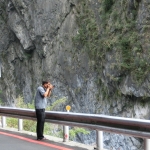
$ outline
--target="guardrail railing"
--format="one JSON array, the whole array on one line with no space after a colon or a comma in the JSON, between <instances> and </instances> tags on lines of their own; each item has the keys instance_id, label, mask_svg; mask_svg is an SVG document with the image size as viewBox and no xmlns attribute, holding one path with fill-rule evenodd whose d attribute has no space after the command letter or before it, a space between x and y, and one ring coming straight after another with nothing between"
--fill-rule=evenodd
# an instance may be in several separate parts
<instances>
[{"instance_id":1,"label":"guardrail railing","mask_svg":"<svg viewBox=\"0 0 150 150\"><path fill-rule=\"evenodd\" d=\"M94 114L75 113L67 112L46 111L46 117L45 121L48 122L57 124L61 124L67 126L75 126L87 128L92 129L97 131L97 150L102 150L103 148L103 135L102 131L111 132L118 134L123 134L127 135L141 138L145 139L145 145L144 149L146 150L150 150L150 120L128 118L111 116ZM36 110L26 109L17 108L5 107L0 107L0 115L3 116L15 117L15 118L22 119L36 120L35 111ZM2 127L6 126L5 125L5 120L7 120L3 117L2 118ZM22 122L20 121L18 129L21 130L22 128Z\"/></svg>"}]
</instances>

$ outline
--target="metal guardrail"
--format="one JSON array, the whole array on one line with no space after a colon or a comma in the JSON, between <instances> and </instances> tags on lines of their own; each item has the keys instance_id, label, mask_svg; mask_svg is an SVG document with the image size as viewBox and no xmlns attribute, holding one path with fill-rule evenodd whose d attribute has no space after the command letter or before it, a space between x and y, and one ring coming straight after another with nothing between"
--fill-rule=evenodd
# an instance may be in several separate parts
<instances>
[{"instance_id":1,"label":"metal guardrail","mask_svg":"<svg viewBox=\"0 0 150 150\"><path fill-rule=\"evenodd\" d=\"M131 118L127 118L111 116L104 115L90 114L76 113L66 112L46 111L46 122L50 122L52 123L65 125L70 126L75 126L93 129L93 130L102 131L111 132L119 134L123 134L136 137L147 139L150 139L150 120L138 119ZM15 108L5 107L0 107L0 115L2 116L6 116L18 118L23 119L36 120L35 111L36 110L26 109ZM146 147L145 150L147 149Z\"/></svg>"}]
</instances>

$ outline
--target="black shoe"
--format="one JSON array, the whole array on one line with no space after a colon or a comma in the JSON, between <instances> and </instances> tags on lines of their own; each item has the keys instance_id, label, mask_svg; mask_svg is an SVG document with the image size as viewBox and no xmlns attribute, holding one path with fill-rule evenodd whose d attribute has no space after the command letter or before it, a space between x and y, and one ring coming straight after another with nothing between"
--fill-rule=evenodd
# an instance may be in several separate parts
<instances>
[{"instance_id":1,"label":"black shoe","mask_svg":"<svg viewBox=\"0 0 150 150\"><path fill-rule=\"evenodd\" d=\"M42 140L46 140L46 138L44 137L42 138L37 138L37 140L41 141Z\"/></svg>"}]
</instances>

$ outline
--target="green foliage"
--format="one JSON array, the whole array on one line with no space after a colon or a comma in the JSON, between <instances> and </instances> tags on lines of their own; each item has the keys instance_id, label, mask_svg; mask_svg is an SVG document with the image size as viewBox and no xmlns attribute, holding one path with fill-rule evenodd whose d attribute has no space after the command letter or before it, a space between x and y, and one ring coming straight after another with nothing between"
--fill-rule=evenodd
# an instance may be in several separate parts
<instances>
[{"instance_id":1,"label":"green foliage","mask_svg":"<svg viewBox=\"0 0 150 150\"><path fill-rule=\"evenodd\" d=\"M105 12L109 12L113 4L113 0L104 0L103 5L104 10Z\"/></svg>"},{"instance_id":2,"label":"green foliage","mask_svg":"<svg viewBox=\"0 0 150 150\"><path fill-rule=\"evenodd\" d=\"M5 2L0 2L0 12L1 10L0 15L0 25L6 23L7 23L7 16L5 12L6 10L6 6Z\"/></svg>"},{"instance_id":3,"label":"green foliage","mask_svg":"<svg viewBox=\"0 0 150 150\"><path fill-rule=\"evenodd\" d=\"M44 134L49 135L55 136L58 137L63 138L63 126L61 125L52 124L48 123L45 123L44 130Z\"/></svg>"},{"instance_id":4,"label":"green foliage","mask_svg":"<svg viewBox=\"0 0 150 150\"><path fill-rule=\"evenodd\" d=\"M9 116L6 120L7 126L11 127L12 128L17 128L18 126L18 119L14 118L9 118Z\"/></svg>"},{"instance_id":5,"label":"green foliage","mask_svg":"<svg viewBox=\"0 0 150 150\"><path fill-rule=\"evenodd\" d=\"M80 133L85 134L89 134L90 132L83 128L73 127L75 128L70 129L69 134L70 132L70 140L73 140L76 136L76 135Z\"/></svg>"},{"instance_id":6,"label":"green foliage","mask_svg":"<svg viewBox=\"0 0 150 150\"><path fill-rule=\"evenodd\" d=\"M24 101L23 97L19 95L15 102L15 106L21 108L27 108L27 104L24 103Z\"/></svg>"},{"instance_id":7,"label":"green foliage","mask_svg":"<svg viewBox=\"0 0 150 150\"><path fill-rule=\"evenodd\" d=\"M1 98L0 101L0 105L3 105L3 102Z\"/></svg>"},{"instance_id":8,"label":"green foliage","mask_svg":"<svg viewBox=\"0 0 150 150\"><path fill-rule=\"evenodd\" d=\"M141 40L141 36L138 31L136 27L136 19L138 10L139 2L141 2L136 0L132 3L126 0L118 1L120 0L113 1L115 0L100 0L99 3L100 9L99 7L99 12L100 22L97 18L96 9L92 11L91 3L85 0L81 0L76 8L77 10L76 18L78 27L77 35L73 38L73 42L76 48L76 51L80 50L86 52L90 59L89 63L92 68L96 72L98 77L97 81L97 85L101 87L100 93L104 99L109 97L109 92L106 85L102 84L101 80L103 72L103 68L105 65L107 53L113 51L114 56L113 65L120 73L122 77L113 77L112 75L108 75L110 79L117 88L126 75L131 75L132 80L137 84L142 84L145 79L150 71L150 64L148 60L149 56L145 60L145 53L142 47ZM143 30L149 31L147 26ZM133 9L128 9L130 4ZM118 93L118 89L116 89L117 94ZM146 43L149 43L148 39ZM147 38L149 37L147 34Z\"/></svg>"},{"instance_id":9,"label":"green foliage","mask_svg":"<svg viewBox=\"0 0 150 150\"><path fill-rule=\"evenodd\" d=\"M33 52L26 52L25 51L24 56L27 60L32 58Z\"/></svg>"},{"instance_id":10,"label":"green foliage","mask_svg":"<svg viewBox=\"0 0 150 150\"><path fill-rule=\"evenodd\" d=\"M25 104L24 101L23 97L19 95L15 102L15 106L19 108L24 108L33 109L34 108L34 104L33 103L31 104L29 103ZM34 121L30 120L24 120L23 125L24 130L30 131L34 132L36 128L36 123ZM18 124L18 119L16 118L7 118L6 122L7 120L7 125L10 127L17 128Z\"/></svg>"},{"instance_id":11,"label":"green foliage","mask_svg":"<svg viewBox=\"0 0 150 150\"><path fill-rule=\"evenodd\" d=\"M65 98L67 97L62 97L64 98L59 99L52 103L52 105L47 107L46 110L53 110L59 106L65 103L67 99Z\"/></svg>"},{"instance_id":12,"label":"green foliage","mask_svg":"<svg viewBox=\"0 0 150 150\"><path fill-rule=\"evenodd\" d=\"M79 29L77 34L74 38L73 36L73 40L75 47L76 47L81 50L88 53L90 58L93 60L98 59L96 58L100 59L96 56L103 57L103 50L101 48L101 42L99 40L99 32L98 28L93 12L88 7L88 2L84 0L82 0L80 5L77 8L78 13L77 18L77 24L79 25ZM100 65L99 66L100 68Z\"/></svg>"},{"instance_id":13,"label":"green foliage","mask_svg":"<svg viewBox=\"0 0 150 150\"><path fill-rule=\"evenodd\" d=\"M2 99L0 98L0 105L4 105L4 103ZM0 89L0 97L3 97L2 96L2 91Z\"/></svg>"},{"instance_id":14,"label":"green foliage","mask_svg":"<svg viewBox=\"0 0 150 150\"><path fill-rule=\"evenodd\" d=\"M32 120L24 120L23 123L23 129L26 131L36 132L36 122Z\"/></svg>"},{"instance_id":15,"label":"green foliage","mask_svg":"<svg viewBox=\"0 0 150 150\"><path fill-rule=\"evenodd\" d=\"M130 51L131 47L130 46L130 40L126 37L124 38L122 38L120 42L120 46L122 55L122 61L121 65L123 69L128 70L132 69L131 62L132 64L132 51Z\"/></svg>"}]
</instances>

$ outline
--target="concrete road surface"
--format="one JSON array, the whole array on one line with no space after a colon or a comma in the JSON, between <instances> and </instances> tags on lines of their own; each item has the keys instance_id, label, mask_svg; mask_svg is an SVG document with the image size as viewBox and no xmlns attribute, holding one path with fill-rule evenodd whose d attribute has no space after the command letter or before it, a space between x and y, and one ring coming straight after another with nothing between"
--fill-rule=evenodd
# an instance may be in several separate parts
<instances>
[{"instance_id":1,"label":"concrete road surface","mask_svg":"<svg viewBox=\"0 0 150 150\"><path fill-rule=\"evenodd\" d=\"M0 150L90 150L90 148L86 148L75 146L71 146L61 143L55 142L48 139L47 139L43 141L37 141L35 136L30 135L22 133L15 132L6 130L0 129Z\"/></svg>"}]
</instances>

